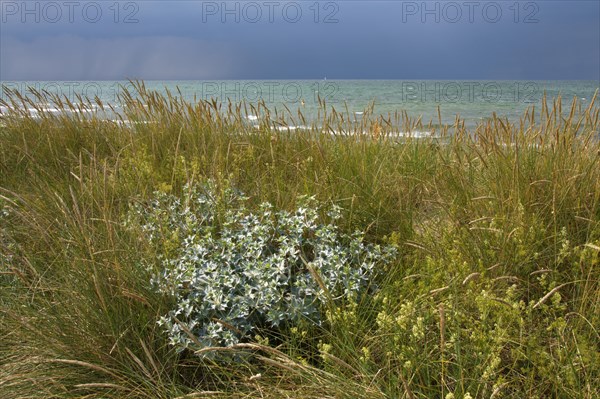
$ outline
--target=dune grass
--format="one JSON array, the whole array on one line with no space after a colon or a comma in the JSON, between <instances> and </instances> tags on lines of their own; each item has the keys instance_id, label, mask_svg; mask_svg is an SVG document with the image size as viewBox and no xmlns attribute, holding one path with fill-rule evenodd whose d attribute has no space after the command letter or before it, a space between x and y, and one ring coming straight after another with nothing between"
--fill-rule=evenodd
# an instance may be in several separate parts
<instances>
[{"instance_id":1,"label":"dune grass","mask_svg":"<svg viewBox=\"0 0 600 399\"><path fill-rule=\"evenodd\" d=\"M346 111L336 111L323 102L318 122L311 125L300 113L270 111L262 104L187 103L176 94L152 94L139 82L136 93L124 93L125 114L120 121L111 122L71 112L52 114L43 111L35 118L19 110L50 102L69 112L85 104L108 108L98 100L79 99L78 104L37 92L32 101L14 92L4 105L10 108L0 122L0 398L594 398L600 397L600 109L595 98L586 109L576 100L563 110L562 99L544 100L541 109L530 109L517 124L495 116L469 131L458 117L454 126L426 125L403 114L377 116L369 108L358 126ZM170 309L170 301L150 288L150 272L142 265L159 256L124 222L131 206L151 198L156 190L181 196L183 185L210 179L222 187L236 187L249 196L250 207L269 200L278 209L292 209L301 195L313 195L324 204L337 204L343 208L342 231L366 230L368 241L395 245L400 255L377 276L378 294L326 310L327 322L320 328L308 325L291 328L275 341L259 335L254 341L227 348L194 348L201 351L226 351L246 354L234 362L219 362L190 351L176 352L156 321ZM394 126L405 132L431 130L432 138L397 137ZM308 126L302 130L274 129L291 121ZM245 122L248 114L259 115L258 128Z\"/></svg>"}]
</instances>

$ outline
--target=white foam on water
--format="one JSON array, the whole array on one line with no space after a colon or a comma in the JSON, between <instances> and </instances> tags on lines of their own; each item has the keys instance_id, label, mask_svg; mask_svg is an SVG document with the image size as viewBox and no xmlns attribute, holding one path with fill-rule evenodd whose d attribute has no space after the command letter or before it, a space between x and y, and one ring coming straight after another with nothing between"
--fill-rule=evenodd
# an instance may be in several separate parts
<instances>
[{"instance_id":1,"label":"white foam on water","mask_svg":"<svg viewBox=\"0 0 600 399\"><path fill-rule=\"evenodd\" d=\"M417 139L434 138L439 137L434 135L431 131L417 131L405 132L395 131L397 132L392 132L381 134L380 137L393 138L412 138ZM374 137L373 132L365 131L357 132L359 131L353 131L333 130L329 129L327 130L322 130L322 133L327 134L334 136L338 135L341 136L361 136Z\"/></svg>"},{"instance_id":2,"label":"white foam on water","mask_svg":"<svg viewBox=\"0 0 600 399\"><path fill-rule=\"evenodd\" d=\"M40 111L44 113L50 113L57 114L62 112L63 111L56 108L42 108Z\"/></svg>"},{"instance_id":3,"label":"white foam on water","mask_svg":"<svg viewBox=\"0 0 600 399\"><path fill-rule=\"evenodd\" d=\"M274 127L276 130L281 131L286 131L305 130L309 130L310 128L306 126L300 125L296 126L278 126Z\"/></svg>"},{"instance_id":4,"label":"white foam on water","mask_svg":"<svg viewBox=\"0 0 600 399\"><path fill-rule=\"evenodd\" d=\"M113 119L108 121L118 125L130 127L132 126L139 125L154 124L157 122L153 121L138 121L122 120Z\"/></svg>"}]
</instances>

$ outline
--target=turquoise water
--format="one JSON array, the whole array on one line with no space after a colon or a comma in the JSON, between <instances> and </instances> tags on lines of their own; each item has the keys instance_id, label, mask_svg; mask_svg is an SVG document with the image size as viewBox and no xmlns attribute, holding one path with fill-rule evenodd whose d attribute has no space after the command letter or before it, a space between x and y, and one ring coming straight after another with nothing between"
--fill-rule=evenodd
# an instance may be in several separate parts
<instances>
[{"instance_id":1,"label":"turquoise water","mask_svg":"<svg viewBox=\"0 0 600 399\"><path fill-rule=\"evenodd\" d=\"M262 100L271 110L283 110L284 106L294 111L298 109L309 119L316 117L320 99L340 110L359 116L373 101L377 115L406 111L410 117L422 117L424 122L438 121L437 106L441 109L442 123L452 123L458 113L470 126L494 113L510 120L517 120L527 108L533 105L539 106L545 92L549 99L560 95L569 102L575 97L579 98L583 106L587 106L600 86L598 81L435 81L394 80L390 81L364 80L325 80L230 81L146 81L146 88L164 93L168 90L190 101L214 99L225 102L229 99L234 102L245 101L252 104ZM71 102L77 102L77 95L100 98L104 103L109 103L118 108L120 104L119 93L125 88L132 90L132 84L126 81L74 82L5 82L3 86L25 92L30 87L67 97ZM2 98L7 99L3 89Z\"/></svg>"}]
</instances>

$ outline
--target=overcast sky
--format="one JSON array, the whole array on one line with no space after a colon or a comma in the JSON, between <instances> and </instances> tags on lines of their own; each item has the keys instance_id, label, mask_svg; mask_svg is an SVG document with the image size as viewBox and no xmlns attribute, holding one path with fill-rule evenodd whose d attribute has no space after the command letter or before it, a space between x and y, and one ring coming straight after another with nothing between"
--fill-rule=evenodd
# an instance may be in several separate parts
<instances>
[{"instance_id":1,"label":"overcast sky","mask_svg":"<svg viewBox=\"0 0 600 399\"><path fill-rule=\"evenodd\" d=\"M564 1L550 0L528 1L467 1L317 1L121 1L12 1L0 0L0 80L33 80L204 79L400 79L577 79L600 80L600 0Z\"/></svg>"}]
</instances>

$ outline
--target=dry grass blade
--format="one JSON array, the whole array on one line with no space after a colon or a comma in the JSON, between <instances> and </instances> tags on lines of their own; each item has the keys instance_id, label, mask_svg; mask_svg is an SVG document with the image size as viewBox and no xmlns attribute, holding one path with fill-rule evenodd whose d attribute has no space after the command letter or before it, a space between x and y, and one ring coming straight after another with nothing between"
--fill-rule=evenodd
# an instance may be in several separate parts
<instances>
[{"instance_id":1,"label":"dry grass blade","mask_svg":"<svg viewBox=\"0 0 600 399\"><path fill-rule=\"evenodd\" d=\"M593 249L600 252L600 246L595 245L590 243L586 243L585 246L589 248Z\"/></svg>"},{"instance_id":2,"label":"dry grass blade","mask_svg":"<svg viewBox=\"0 0 600 399\"><path fill-rule=\"evenodd\" d=\"M401 372L398 375L403 385L404 390L406 395L409 399L416 399L416 398L413 393L408 382Z\"/></svg>"},{"instance_id":3,"label":"dry grass blade","mask_svg":"<svg viewBox=\"0 0 600 399\"><path fill-rule=\"evenodd\" d=\"M208 396L216 396L231 397L231 395L225 392L217 391L201 391L197 392L191 393L181 396L179 396L173 399L185 399L200 398L204 398Z\"/></svg>"},{"instance_id":4,"label":"dry grass blade","mask_svg":"<svg viewBox=\"0 0 600 399\"><path fill-rule=\"evenodd\" d=\"M93 389L98 388L113 389L126 391L130 391L131 390L127 388L116 384L106 383L86 383L82 384L78 384L74 385L75 388L82 389Z\"/></svg>"},{"instance_id":5,"label":"dry grass blade","mask_svg":"<svg viewBox=\"0 0 600 399\"><path fill-rule=\"evenodd\" d=\"M474 272L469 275L463 280L462 285L465 285L470 281L474 279L478 279L481 275L482 274L478 272Z\"/></svg>"},{"instance_id":6,"label":"dry grass blade","mask_svg":"<svg viewBox=\"0 0 600 399\"><path fill-rule=\"evenodd\" d=\"M103 367L93 364L86 362L76 360L62 359L52 359L45 361L48 363L57 363L78 366L86 368L105 374L109 375L117 379L122 379L118 375L111 371Z\"/></svg>"},{"instance_id":7,"label":"dry grass blade","mask_svg":"<svg viewBox=\"0 0 600 399\"><path fill-rule=\"evenodd\" d=\"M141 360L128 348L124 348L127 353L134 361L139 367L146 376L147 377L151 380L155 379L154 378L154 377L145 366Z\"/></svg>"},{"instance_id":8,"label":"dry grass blade","mask_svg":"<svg viewBox=\"0 0 600 399\"><path fill-rule=\"evenodd\" d=\"M568 285L574 284L578 282L581 282L582 280L578 281L575 281L562 284L554 288L541 298L533 307L533 310L537 308L547 301L552 295L561 289Z\"/></svg>"}]
</instances>

